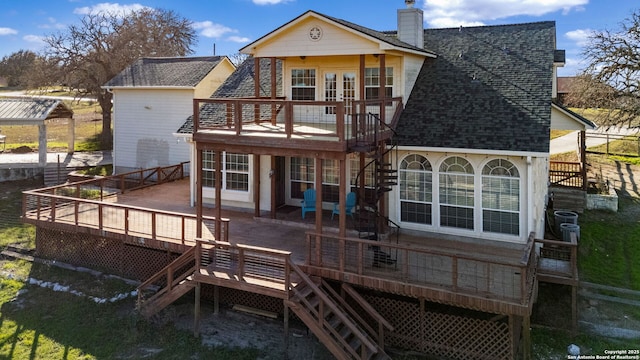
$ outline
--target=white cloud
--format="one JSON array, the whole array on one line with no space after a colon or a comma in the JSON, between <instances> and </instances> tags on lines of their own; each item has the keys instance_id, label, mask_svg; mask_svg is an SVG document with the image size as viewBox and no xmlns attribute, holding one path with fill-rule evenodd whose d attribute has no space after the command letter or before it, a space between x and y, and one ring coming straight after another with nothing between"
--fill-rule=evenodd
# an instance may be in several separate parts
<instances>
[{"instance_id":1,"label":"white cloud","mask_svg":"<svg viewBox=\"0 0 640 360\"><path fill-rule=\"evenodd\" d=\"M132 12L138 11L143 9L147 7L140 4L135 3L135 4L122 5L118 3L101 3L88 7L82 7L74 9L74 14L84 15L102 13L117 14L121 14L123 15Z\"/></svg>"},{"instance_id":2,"label":"white cloud","mask_svg":"<svg viewBox=\"0 0 640 360\"><path fill-rule=\"evenodd\" d=\"M51 17L50 17L46 20L48 20L48 23L40 25L37 27L44 29L64 29L66 26L63 24L57 22L55 18Z\"/></svg>"},{"instance_id":3,"label":"white cloud","mask_svg":"<svg viewBox=\"0 0 640 360\"><path fill-rule=\"evenodd\" d=\"M249 38L245 37L233 36L231 36L227 38L227 40L238 43L247 43L251 40Z\"/></svg>"},{"instance_id":4,"label":"white cloud","mask_svg":"<svg viewBox=\"0 0 640 360\"><path fill-rule=\"evenodd\" d=\"M18 33L18 31L14 29L10 28L2 27L0 27L0 36L5 35L14 35Z\"/></svg>"},{"instance_id":5,"label":"white cloud","mask_svg":"<svg viewBox=\"0 0 640 360\"><path fill-rule=\"evenodd\" d=\"M202 36L210 38L219 38L228 33L233 33L237 32L237 31L223 25L214 23L210 21L204 21L200 22L194 22L192 26L197 30L201 30L200 33Z\"/></svg>"},{"instance_id":6,"label":"white cloud","mask_svg":"<svg viewBox=\"0 0 640 360\"><path fill-rule=\"evenodd\" d=\"M43 38L42 36L34 35L25 35L24 37L23 35L23 40L30 43L40 44L44 44Z\"/></svg>"},{"instance_id":7,"label":"white cloud","mask_svg":"<svg viewBox=\"0 0 640 360\"><path fill-rule=\"evenodd\" d=\"M479 26L486 22L520 15L537 16L560 11L564 14L574 11L582 11L589 0L426 0L423 7L426 22L431 26L436 27Z\"/></svg>"},{"instance_id":8,"label":"white cloud","mask_svg":"<svg viewBox=\"0 0 640 360\"><path fill-rule=\"evenodd\" d=\"M567 32L564 36L569 39L575 42L577 46L583 47L589 44L589 38L593 32L591 29L578 29L571 31Z\"/></svg>"},{"instance_id":9,"label":"white cloud","mask_svg":"<svg viewBox=\"0 0 640 360\"><path fill-rule=\"evenodd\" d=\"M273 5L290 2L292 0L252 0L254 4L259 5Z\"/></svg>"}]
</instances>

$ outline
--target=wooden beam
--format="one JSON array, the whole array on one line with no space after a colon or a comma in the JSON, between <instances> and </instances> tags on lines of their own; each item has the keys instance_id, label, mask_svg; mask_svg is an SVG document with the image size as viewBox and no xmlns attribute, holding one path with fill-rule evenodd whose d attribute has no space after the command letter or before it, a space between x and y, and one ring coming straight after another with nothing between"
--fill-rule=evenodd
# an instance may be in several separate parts
<instances>
[{"instance_id":1,"label":"wooden beam","mask_svg":"<svg viewBox=\"0 0 640 360\"><path fill-rule=\"evenodd\" d=\"M322 178L323 170L323 162L321 158L315 157L315 179L316 201L316 209L315 213L316 217L315 222L316 227L315 228L316 233L322 233L322 184L323 176Z\"/></svg>"},{"instance_id":2,"label":"wooden beam","mask_svg":"<svg viewBox=\"0 0 640 360\"><path fill-rule=\"evenodd\" d=\"M347 184L346 167L346 160L342 158L339 162L339 212L340 210L339 219L339 234L342 239L346 236L346 196L347 192L346 190L349 185Z\"/></svg>"},{"instance_id":3,"label":"wooden beam","mask_svg":"<svg viewBox=\"0 0 640 360\"><path fill-rule=\"evenodd\" d=\"M276 204L277 179L276 171L277 167L277 161L276 156L270 155L270 161L271 163L269 176L270 178L270 211L272 219L276 219L276 213L277 209Z\"/></svg>"},{"instance_id":4,"label":"wooden beam","mask_svg":"<svg viewBox=\"0 0 640 360\"><path fill-rule=\"evenodd\" d=\"M255 204L254 211L254 217L260 217L260 176L261 178L260 169L260 155L253 155L253 181L254 203Z\"/></svg>"},{"instance_id":5,"label":"wooden beam","mask_svg":"<svg viewBox=\"0 0 640 360\"><path fill-rule=\"evenodd\" d=\"M222 225L221 218L222 220L221 209L221 198L222 176L222 149L218 149L214 151L215 165L215 209L216 225L214 231L214 236L217 241L222 241L221 232Z\"/></svg>"},{"instance_id":6,"label":"wooden beam","mask_svg":"<svg viewBox=\"0 0 640 360\"><path fill-rule=\"evenodd\" d=\"M196 236L201 239L202 235L203 208L203 185L202 180L203 172L202 167L203 155L202 157L203 150L199 148L196 142L196 162L195 166L196 180L195 179L196 187Z\"/></svg>"},{"instance_id":7,"label":"wooden beam","mask_svg":"<svg viewBox=\"0 0 640 360\"><path fill-rule=\"evenodd\" d=\"M201 316L201 283L197 281L195 288L194 322L194 335L196 338L199 337L199 333Z\"/></svg>"}]
</instances>

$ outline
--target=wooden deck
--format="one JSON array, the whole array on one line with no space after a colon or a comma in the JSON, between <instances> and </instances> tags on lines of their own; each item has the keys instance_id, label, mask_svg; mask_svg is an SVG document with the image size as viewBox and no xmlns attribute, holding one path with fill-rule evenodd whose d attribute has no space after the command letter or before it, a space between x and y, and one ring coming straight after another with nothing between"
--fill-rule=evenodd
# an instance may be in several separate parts
<instances>
[{"instance_id":1,"label":"wooden deck","mask_svg":"<svg viewBox=\"0 0 640 360\"><path fill-rule=\"evenodd\" d=\"M211 216L213 209L205 209L204 240L213 240L213 227L222 224L226 238L219 241L271 250L275 253L283 252L290 253L291 261L304 266L309 274L407 296L419 296L431 301L494 313L528 315L531 309L531 297L535 276L535 253L532 249L533 237L528 244L515 244L496 242L475 243L471 240L413 236L401 234L397 243L368 241L348 234L346 238L339 238L337 231L337 219L332 223L327 211L324 233L315 235L313 219L302 220L299 212L286 207L272 219L268 216L254 218L252 213L228 210L223 210L224 221L218 222ZM54 195L51 191L25 193L24 221L40 226L70 231L82 231L119 238L133 245L183 252L195 244L195 208L188 206L189 187L187 178L139 190L105 196L102 201ZM255 278L257 282L247 278L242 282L236 273L204 266L199 276L211 278L207 282L249 289L263 284L265 289L278 287L285 292L286 287L281 276ZM277 292L268 291L273 297Z\"/></svg>"}]
</instances>

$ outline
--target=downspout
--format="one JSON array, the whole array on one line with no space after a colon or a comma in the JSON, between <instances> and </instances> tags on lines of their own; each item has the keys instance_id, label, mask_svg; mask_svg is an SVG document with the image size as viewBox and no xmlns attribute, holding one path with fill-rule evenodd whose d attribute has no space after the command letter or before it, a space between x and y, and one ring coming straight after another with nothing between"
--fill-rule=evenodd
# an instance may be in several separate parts
<instances>
[{"instance_id":1,"label":"downspout","mask_svg":"<svg viewBox=\"0 0 640 360\"><path fill-rule=\"evenodd\" d=\"M534 223L534 215L535 204L532 203L534 198L533 194L534 190L532 157L528 155L526 159L527 165L527 226L527 231L525 232L525 236L528 236L529 233L535 229ZM540 234L535 234L538 236Z\"/></svg>"}]
</instances>

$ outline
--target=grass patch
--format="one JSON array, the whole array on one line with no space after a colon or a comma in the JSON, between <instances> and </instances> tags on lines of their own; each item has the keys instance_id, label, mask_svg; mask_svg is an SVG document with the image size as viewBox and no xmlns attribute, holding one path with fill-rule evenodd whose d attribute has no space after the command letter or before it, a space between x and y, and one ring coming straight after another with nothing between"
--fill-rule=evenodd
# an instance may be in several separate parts
<instances>
[{"instance_id":1,"label":"grass patch","mask_svg":"<svg viewBox=\"0 0 640 360\"><path fill-rule=\"evenodd\" d=\"M640 266L637 265L640 258L640 223L637 216L621 216L617 213L602 211L586 211L580 219L581 235L579 250L579 268L581 279L590 282L636 290L640 290ZM625 207L640 207L640 198L620 197L619 202L620 211L623 212Z\"/></svg>"},{"instance_id":2,"label":"grass patch","mask_svg":"<svg viewBox=\"0 0 640 360\"><path fill-rule=\"evenodd\" d=\"M31 181L4 182L0 188L0 247L4 247L11 244L31 249L35 248L35 226L22 223L20 219L22 211L22 194L21 190L26 190L41 187L41 183L31 180Z\"/></svg>"},{"instance_id":3,"label":"grass patch","mask_svg":"<svg viewBox=\"0 0 640 360\"><path fill-rule=\"evenodd\" d=\"M133 306L131 300L120 303L98 304L89 299L62 292L54 292L50 289L27 285L14 280L0 279L0 299L4 300L0 309L3 321L0 326L0 357L6 359L102 359L127 358L171 359L195 358L210 359L255 359L259 355L257 351L246 350L215 349L202 346L199 340L187 332L178 330L172 324L154 325L139 318L132 312Z\"/></svg>"},{"instance_id":4,"label":"grass patch","mask_svg":"<svg viewBox=\"0 0 640 360\"><path fill-rule=\"evenodd\" d=\"M532 330L533 356L533 360L566 359L568 344L575 344L579 346L581 351L581 355L604 355L604 350L625 349L637 349L637 340L624 340L612 339L581 333L574 338L566 331L535 327Z\"/></svg>"},{"instance_id":5,"label":"grass patch","mask_svg":"<svg viewBox=\"0 0 640 360\"><path fill-rule=\"evenodd\" d=\"M83 175L96 176L108 176L112 175L113 167L112 165L99 165L101 166L92 167L87 169L77 170L76 172Z\"/></svg>"},{"instance_id":6,"label":"grass patch","mask_svg":"<svg viewBox=\"0 0 640 360\"><path fill-rule=\"evenodd\" d=\"M570 133L574 132L574 130L556 130L552 129L550 132L550 139L552 140L559 137L563 136Z\"/></svg>"}]
</instances>

